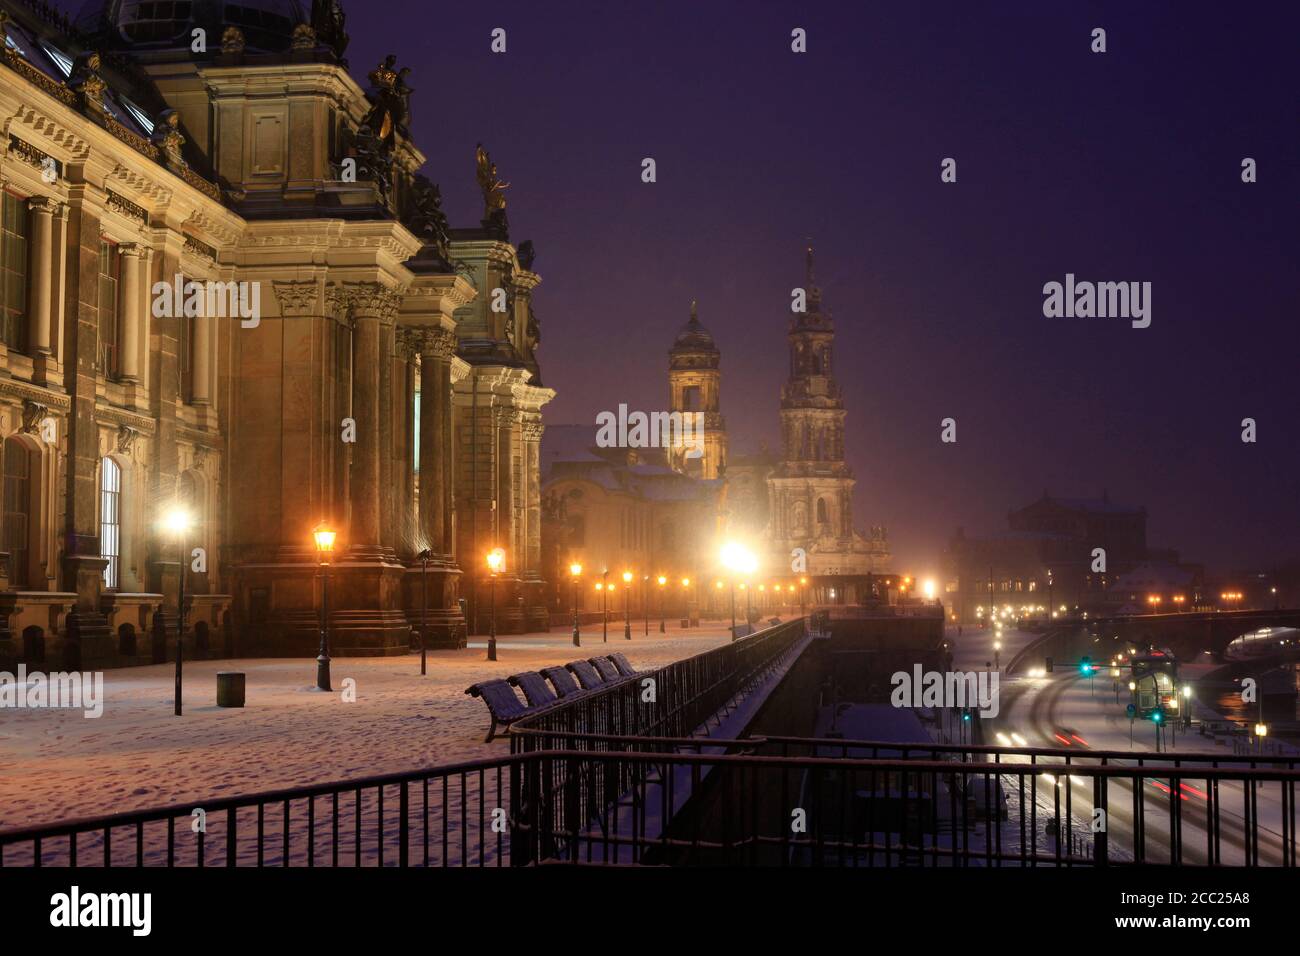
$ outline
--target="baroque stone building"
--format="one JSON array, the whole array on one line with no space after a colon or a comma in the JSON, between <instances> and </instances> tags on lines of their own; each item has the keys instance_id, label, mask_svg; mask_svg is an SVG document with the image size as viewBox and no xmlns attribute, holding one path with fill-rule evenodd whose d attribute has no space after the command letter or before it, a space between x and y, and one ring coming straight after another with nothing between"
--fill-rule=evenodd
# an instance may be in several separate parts
<instances>
[{"instance_id":1,"label":"baroque stone building","mask_svg":"<svg viewBox=\"0 0 1300 956\"><path fill-rule=\"evenodd\" d=\"M805 263L805 309L793 313L788 326L789 376L781 395L782 460L767 479L770 500L767 538L774 562L797 564L796 552L805 555L807 576L814 579L821 603L852 603L867 597L866 575L886 569L890 557L884 528L872 528L869 540L854 528L852 505L855 479L845 459L844 422L846 415L840 388L834 376L834 324L829 310L824 312L813 269L813 249L807 248Z\"/></svg>"},{"instance_id":2,"label":"baroque stone building","mask_svg":"<svg viewBox=\"0 0 1300 956\"><path fill-rule=\"evenodd\" d=\"M554 568L551 604L560 610L570 599L560 577L570 561L617 575L622 568L633 568L638 578L697 581L675 597L677 607L720 611L721 542L734 539L761 555L754 585L765 588L756 605L768 609L797 606L789 587L799 581L808 604L845 604L888 598L888 587L878 587L871 576L887 571L890 557L886 529L874 526L866 537L853 526L852 496L855 480L844 456L844 404L833 374L834 329L813 275L812 249L806 250L806 309L793 315L786 330L790 353L789 378L781 393L782 454L778 457L763 447L751 454L729 454L721 391L721 351L692 304L689 320L676 336L668 352L669 410L703 415L702 456L688 457L680 444L665 449L597 448L592 427L568 426L553 430L543 468L548 563ZM577 603L590 609L593 596L589 587Z\"/></svg>"},{"instance_id":3,"label":"baroque stone building","mask_svg":"<svg viewBox=\"0 0 1300 956\"><path fill-rule=\"evenodd\" d=\"M0 0L0 113L6 126L0 136L0 424L4 470L3 544L0 553L0 660L61 661L87 667L160 660L174 652L181 573L186 577L186 654L315 654L323 584L311 532L322 521L339 532L329 574L331 643L334 654L401 654L422 624L434 645L463 646L466 629L459 598L475 599L487 548L503 546L516 627L541 618L540 489L537 477L540 409L554 394L539 383L532 244L511 245L503 186L485 149L475 156L485 216L474 228L451 229L409 130L411 90L392 56L372 70L364 89L345 68L344 12L335 0L158 4L113 0L87 6L74 24L36 0ZM160 529L159 518L177 504L194 516L181 538Z\"/></svg>"}]
</instances>

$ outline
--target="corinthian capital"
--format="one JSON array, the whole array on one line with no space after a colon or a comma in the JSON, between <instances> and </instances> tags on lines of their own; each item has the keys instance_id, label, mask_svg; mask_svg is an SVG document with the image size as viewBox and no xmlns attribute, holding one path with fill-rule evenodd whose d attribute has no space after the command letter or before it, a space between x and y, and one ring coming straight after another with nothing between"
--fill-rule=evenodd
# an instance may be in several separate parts
<instances>
[{"instance_id":1,"label":"corinthian capital","mask_svg":"<svg viewBox=\"0 0 1300 956\"><path fill-rule=\"evenodd\" d=\"M377 317L383 324L395 324L401 297L398 293L376 282L345 283L352 312L356 315Z\"/></svg>"}]
</instances>

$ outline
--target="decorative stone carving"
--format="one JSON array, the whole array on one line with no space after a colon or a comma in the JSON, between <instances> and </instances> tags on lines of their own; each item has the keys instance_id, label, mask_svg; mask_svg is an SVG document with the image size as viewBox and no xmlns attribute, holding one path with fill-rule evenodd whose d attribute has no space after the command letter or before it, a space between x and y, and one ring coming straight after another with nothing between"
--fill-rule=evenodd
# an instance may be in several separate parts
<instances>
[{"instance_id":1,"label":"decorative stone carving","mask_svg":"<svg viewBox=\"0 0 1300 956\"><path fill-rule=\"evenodd\" d=\"M522 427L522 436L525 441L541 442L544 430L544 425L540 417L527 416L523 418Z\"/></svg>"},{"instance_id":2,"label":"decorative stone carving","mask_svg":"<svg viewBox=\"0 0 1300 956\"><path fill-rule=\"evenodd\" d=\"M179 127L180 115L176 110L167 109L160 114L151 138L153 143L162 151L167 166L174 171L186 169L186 164L182 155L182 148L186 140Z\"/></svg>"},{"instance_id":3,"label":"decorative stone carving","mask_svg":"<svg viewBox=\"0 0 1300 956\"><path fill-rule=\"evenodd\" d=\"M197 471L204 471L210 454L210 450L207 446L199 445L194 446L192 468Z\"/></svg>"},{"instance_id":4,"label":"decorative stone carving","mask_svg":"<svg viewBox=\"0 0 1300 956\"><path fill-rule=\"evenodd\" d=\"M294 281L273 281L273 287L279 304L281 316L302 316L312 314L316 306L318 295L317 283L310 280L298 282Z\"/></svg>"},{"instance_id":5,"label":"decorative stone carving","mask_svg":"<svg viewBox=\"0 0 1300 956\"><path fill-rule=\"evenodd\" d=\"M440 328L413 328L414 338L421 356L442 361L448 361L455 355L456 345L456 339L454 333L449 330Z\"/></svg>"},{"instance_id":6,"label":"decorative stone carving","mask_svg":"<svg viewBox=\"0 0 1300 956\"><path fill-rule=\"evenodd\" d=\"M350 307L353 312L375 313L383 324L395 324L401 297L398 293L376 282L345 283L349 300Z\"/></svg>"},{"instance_id":7,"label":"decorative stone carving","mask_svg":"<svg viewBox=\"0 0 1300 956\"><path fill-rule=\"evenodd\" d=\"M244 52L246 45L246 40L241 28L231 25L226 27L221 38L221 52L225 54L238 54Z\"/></svg>"},{"instance_id":8,"label":"decorative stone carving","mask_svg":"<svg viewBox=\"0 0 1300 956\"><path fill-rule=\"evenodd\" d=\"M423 175L417 173L412 184L406 223L414 234L432 248L443 263L447 263L449 250L448 219L442 208L442 199L439 186Z\"/></svg>"},{"instance_id":9,"label":"decorative stone carving","mask_svg":"<svg viewBox=\"0 0 1300 956\"><path fill-rule=\"evenodd\" d=\"M42 424L49 416L49 407L33 400L24 400L22 414L22 424L20 430L22 434L39 434L42 429Z\"/></svg>"},{"instance_id":10,"label":"decorative stone carving","mask_svg":"<svg viewBox=\"0 0 1300 956\"><path fill-rule=\"evenodd\" d=\"M133 453L135 443L140 434L138 430L130 426L124 425L120 425L117 432L116 451L125 456L130 457Z\"/></svg>"},{"instance_id":11,"label":"decorative stone carving","mask_svg":"<svg viewBox=\"0 0 1300 956\"><path fill-rule=\"evenodd\" d=\"M499 178L496 164L492 162L488 152L480 142L476 147L476 178L483 196L485 209L483 223L485 227L491 230L503 241L508 241L508 222L506 214L506 200L504 191L511 185Z\"/></svg>"},{"instance_id":12,"label":"decorative stone carving","mask_svg":"<svg viewBox=\"0 0 1300 956\"><path fill-rule=\"evenodd\" d=\"M316 47L317 41L317 35L315 30L310 24L300 23L294 28L291 39L291 49L296 50L310 50Z\"/></svg>"},{"instance_id":13,"label":"decorative stone carving","mask_svg":"<svg viewBox=\"0 0 1300 956\"><path fill-rule=\"evenodd\" d=\"M92 50L78 54L67 84L77 95L78 106L93 113L103 114L105 110L103 95L108 83L100 76L101 62L100 55Z\"/></svg>"}]
</instances>

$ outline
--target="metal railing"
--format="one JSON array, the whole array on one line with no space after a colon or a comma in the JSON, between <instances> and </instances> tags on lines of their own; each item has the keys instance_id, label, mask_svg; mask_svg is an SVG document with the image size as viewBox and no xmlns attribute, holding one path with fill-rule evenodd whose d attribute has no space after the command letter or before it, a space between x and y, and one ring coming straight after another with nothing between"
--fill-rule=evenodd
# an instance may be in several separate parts
<instances>
[{"instance_id":1,"label":"metal railing","mask_svg":"<svg viewBox=\"0 0 1300 956\"><path fill-rule=\"evenodd\" d=\"M774 738L722 742L699 738L624 739L625 749L538 750L444 767L82 820L0 834L0 865L103 866L514 866L549 863L744 864L763 866L1098 866L1102 865L1297 866L1296 791L1300 770L1290 767L1223 766L1220 759L1179 755L1175 762L1143 759L1120 765L1105 751L1081 756L1069 752Z\"/></svg>"},{"instance_id":2,"label":"metal railing","mask_svg":"<svg viewBox=\"0 0 1300 956\"><path fill-rule=\"evenodd\" d=\"M516 753L561 747L576 735L612 735L620 737L689 737L725 710L733 701L759 685L787 656L805 635L805 621L801 618L775 625L744 638L642 674L608 688L564 699L511 725L511 750Z\"/></svg>"}]
</instances>

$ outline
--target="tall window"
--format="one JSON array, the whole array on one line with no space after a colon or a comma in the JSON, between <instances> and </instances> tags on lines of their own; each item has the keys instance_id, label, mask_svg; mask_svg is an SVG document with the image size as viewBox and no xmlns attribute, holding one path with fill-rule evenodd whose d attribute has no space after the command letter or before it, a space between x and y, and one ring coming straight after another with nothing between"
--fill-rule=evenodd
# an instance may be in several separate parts
<instances>
[{"instance_id":1,"label":"tall window","mask_svg":"<svg viewBox=\"0 0 1300 956\"><path fill-rule=\"evenodd\" d=\"M24 199L4 192L0 210L0 314L0 337L9 348L16 351L26 351L27 337L28 213Z\"/></svg>"},{"instance_id":2,"label":"tall window","mask_svg":"<svg viewBox=\"0 0 1300 956\"><path fill-rule=\"evenodd\" d=\"M4 545L10 556L10 583L13 588L29 587L29 528L31 508L30 453L19 439L5 439L3 451L4 496L3 530Z\"/></svg>"},{"instance_id":3,"label":"tall window","mask_svg":"<svg viewBox=\"0 0 1300 956\"><path fill-rule=\"evenodd\" d=\"M114 589L120 587L121 529L121 468L112 457L106 457L102 459L101 478L101 555L109 561L103 572L106 588Z\"/></svg>"},{"instance_id":4,"label":"tall window","mask_svg":"<svg viewBox=\"0 0 1300 956\"><path fill-rule=\"evenodd\" d=\"M99 326L100 372L109 377L116 377L120 370L119 341L118 286L120 275L120 259L116 245L101 239L99 246L98 300Z\"/></svg>"},{"instance_id":5,"label":"tall window","mask_svg":"<svg viewBox=\"0 0 1300 956\"><path fill-rule=\"evenodd\" d=\"M177 316L179 396L181 402L190 403L192 394L193 368L193 331L196 323L194 318L186 315L183 303L189 296L189 287L191 280L187 277L183 277L181 286L184 291L181 303L173 309Z\"/></svg>"}]
</instances>

